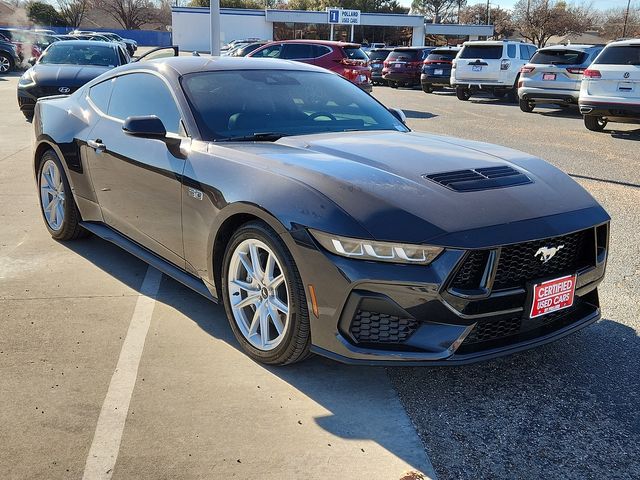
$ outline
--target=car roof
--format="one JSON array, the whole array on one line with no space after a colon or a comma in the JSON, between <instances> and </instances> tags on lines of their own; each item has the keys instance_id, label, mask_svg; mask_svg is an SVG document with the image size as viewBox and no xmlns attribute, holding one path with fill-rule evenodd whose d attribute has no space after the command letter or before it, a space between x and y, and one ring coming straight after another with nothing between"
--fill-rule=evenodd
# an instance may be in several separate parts
<instances>
[{"instance_id":1,"label":"car roof","mask_svg":"<svg viewBox=\"0 0 640 480\"><path fill-rule=\"evenodd\" d=\"M210 71L268 70L310 71L324 73L329 73L326 69L301 62L277 59L247 57L213 56L203 55L201 56L182 56L156 59L143 62L137 62L128 64L119 68L116 72L145 69L156 71L166 71L168 67L180 76L192 73Z\"/></svg>"},{"instance_id":2,"label":"car roof","mask_svg":"<svg viewBox=\"0 0 640 480\"><path fill-rule=\"evenodd\" d=\"M441 46L439 47L435 47L434 50L455 51L457 51L461 50L462 47L454 46Z\"/></svg>"},{"instance_id":3,"label":"car roof","mask_svg":"<svg viewBox=\"0 0 640 480\"><path fill-rule=\"evenodd\" d=\"M429 46L407 46L405 47L393 47L393 50L401 51L422 50L429 49L433 49L437 47Z\"/></svg>"},{"instance_id":4,"label":"car roof","mask_svg":"<svg viewBox=\"0 0 640 480\"><path fill-rule=\"evenodd\" d=\"M628 46L626 45L640 46L640 38L636 38L634 39L630 39L615 41L611 42L606 45L606 47L613 46Z\"/></svg>"},{"instance_id":5,"label":"car roof","mask_svg":"<svg viewBox=\"0 0 640 480\"><path fill-rule=\"evenodd\" d=\"M98 41L86 40L61 40L50 45L61 45L70 44L74 45L95 46L104 46L112 48L116 48L118 45L117 43L109 42Z\"/></svg>"},{"instance_id":6,"label":"car roof","mask_svg":"<svg viewBox=\"0 0 640 480\"><path fill-rule=\"evenodd\" d=\"M275 41L269 43L276 43L293 44L300 43L313 44L324 45L328 46L353 48L355 47L359 48L361 44L350 42L331 41L325 40L310 40L299 39L295 40L291 40Z\"/></svg>"},{"instance_id":7,"label":"car roof","mask_svg":"<svg viewBox=\"0 0 640 480\"><path fill-rule=\"evenodd\" d=\"M568 49L575 50L586 50L598 48L602 47L604 45L584 44L560 44L558 45L548 46L540 48L539 51L556 50L564 50Z\"/></svg>"},{"instance_id":8,"label":"car roof","mask_svg":"<svg viewBox=\"0 0 640 480\"><path fill-rule=\"evenodd\" d=\"M509 40L506 39L502 40L483 40L465 41L462 46L471 45L481 45L494 46L503 45L509 43L513 43L527 45L533 45L532 43L526 42L522 42L518 40Z\"/></svg>"}]
</instances>

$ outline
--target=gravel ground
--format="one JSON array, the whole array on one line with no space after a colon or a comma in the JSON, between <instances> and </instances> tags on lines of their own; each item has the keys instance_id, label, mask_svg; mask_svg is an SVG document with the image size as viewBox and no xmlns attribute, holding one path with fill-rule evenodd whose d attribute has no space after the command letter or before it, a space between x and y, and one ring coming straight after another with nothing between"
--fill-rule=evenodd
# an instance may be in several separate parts
<instances>
[{"instance_id":1,"label":"gravel ground","mask_svg":"<svg viewBox=\"0 0 640 480\"><path fill-rule=\"evenodd\" d=\"M603 312L603 320L577 334L538 349L482 364L445 368L392 368L387 371L429 454L439 479L504 479L561 478L565 479L640 478L640 309L637 298L640 293L640 244L637 227L640 220L639 131L636 126L616 124L602 134L586 131L578 114L545 108L536 114L523 114L514 104L480 98L462 103L450 94L427 95L417 90L393 90L379 86L374 95L387 105L404 108L413 129L501 144L543 157L571 174L602 203L612 216L611 250L606 280L600 290Z\"/></svg>"}]
</instances>

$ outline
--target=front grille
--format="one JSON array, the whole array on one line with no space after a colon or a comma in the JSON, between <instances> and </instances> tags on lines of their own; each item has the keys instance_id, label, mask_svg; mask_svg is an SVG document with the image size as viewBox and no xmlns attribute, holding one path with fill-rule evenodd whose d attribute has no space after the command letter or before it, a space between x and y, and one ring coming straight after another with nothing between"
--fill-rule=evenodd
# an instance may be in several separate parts
<instances>
[{"instance_id":1,"label":"front grille","mask_svg":"<svg viewBox=\"0 0 640 480\"><path fill-rule=\"evenodd\" d=\"M350 326L350 331L354 339L359 343L401 343L407 340L415 331L418 325L417 321L413 319L401 318L397 316L376 312L362 310L358 310Z\"/></svg>"},{"instance_id":2,"label":"front grille","mask_svg":"<svg viewBox=\"0 0 640 480\"><path fill-rule=\"evenodd\" d=\"M564 236L502 247L493 286L493 290L499 290L515 288L524 288L527 281L574 273L581 269L595 264L594 232L592 228ZM543 263L540 255L535 256L541 247L556 247L564 245L548 262Z\"/></svg>"},{"instance_id":3,"label":"front grille","mask_svg":"<svg viewBox=\"0 0 640 480\"><path fill-rule=\"evenodd\" d=\"M557 323L560 328L564 320L570 319L577 310L576 305L569 308L554 312L532 319L524 318L521 313L512 316L480 321L468 335L463 342L461 346L491 341L501 339Z\"/></svg>"},{"instance_id":4,"label":"front grille","mask_svg":"<svg viewBox=\"0 0 640 480\"><path fill-rule=\"evenodd\" d=\"M39 97L58 95L68 95L76 91L78 87L67 87L71 90L67 93L61 93L58 86L42 86L37 88L36 96Z\"/></svg>"},{"instance_id":5,"label":"front grille","mask_svg":"<svg viewBox=\"0 0 640 480\"><path fill-rule=\"evenodd\" d=\"M595 264L595 238L593 229L588 229L568 235L501 247L492 290L502 290L520 288L525 288L528 281L543 279L577 272L581 269ZM470 252L451 282L451 287L457 289L479 289L486 266L489 250ZM535 255L541 247L556 247L563 246L549 261L543 263L540 255Z\"/></svg>"}]
</instances>

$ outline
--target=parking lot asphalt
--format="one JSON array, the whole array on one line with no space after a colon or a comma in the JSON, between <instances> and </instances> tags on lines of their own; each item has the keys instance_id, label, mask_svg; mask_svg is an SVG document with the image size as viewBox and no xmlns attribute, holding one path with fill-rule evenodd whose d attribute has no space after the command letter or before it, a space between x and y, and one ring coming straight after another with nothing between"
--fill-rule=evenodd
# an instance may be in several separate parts
<instances>
[{"instance_id":1,"label":"parking lot asphalt","mask_svg":"<svg viewBox=\"0 0 640 480\"><path fill-rule=\"evenodd\" d=\"M640 172L640 129L631 125L610 125L604 133L588 132L577 114L549 109L524 115L515 105L484 98L461 103L451 93L427 95L417 90L376 87L373 94L386 105L403 108L413 129L502 144L540 156L570 173L601 202L613 217L608 275L601 289L603 320L577 334L541 348L486 363L450 368L351 368L318 358L288 368L263 368L240 353L221 309L165 277L157 293L115 465L103 478L296 478L395 479L413 468L432 476L429 457L439 479L640 478L640 278ZM0 78L0 333L0 478L81 478L106 395L132 318L136 311L148 266L96 237L63 245L52 240L41 222L30 164L30 128L15 106L16 76Z\"/></svg>"},{"instance_id":2,"label":"parking lot asphalt","mask_svg":"<svg viewBox=\"0 0 640 480\"><path fill-rule=\"evenodd\" d=\"M487 98L475 98L468 102L459 101L451 92L426 95L422 91L381 87L375 90L375 96L388 106L397 106L404 110L413 129L506 145L544 158L570 174L601 202L612 216L611 247L607 276L600 290L604 319L579 333L538 349L486 363L452 368L416 368L388 369L388 373L429 454L439 479L512 479L551 478L555 479L640 478L640 305L640 130L637 125L610 124L603 134L587 131L575 111L542 108L531 114L522 113L516 105Z\"/></svg>"}]
</instances>

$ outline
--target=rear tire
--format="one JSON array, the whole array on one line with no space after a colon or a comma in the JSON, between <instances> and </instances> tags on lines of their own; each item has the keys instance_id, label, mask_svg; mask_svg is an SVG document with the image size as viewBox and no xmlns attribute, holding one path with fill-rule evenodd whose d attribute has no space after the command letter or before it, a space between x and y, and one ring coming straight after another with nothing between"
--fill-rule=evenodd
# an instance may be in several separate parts
<instances>
[{"instance_id":1,"label":"rear tire","mask_svg":"<svg viewBox=\"0 0 640 480\"><path fill-rule=\"evenodd\" d=\"M534 111L535 106L534 102L524 99L519 99L519 106L521 111L526 113L530 113Z\"/></svg>"},{"instance_id":2,"label":"rear tire","mask_svg":"<svg viewBox=\"0 0 640 480\"><path fill-rule=\"evenodd\" d=\"M427 93L431 93L433 92L433 88L432 85L428 84L422 84L422 88L423 92Z\"/></svg>"},{"instance_id":3,"label":"rear tire","mask_svg":"<svg viewBox=\"0 0 640 480\"><path fill-rule=\"evenodd\" d=\"M397 82L389 81L388 83L391 88L397 89L399 85Z\"/></svg>"},{"instance_id":4,"label":"rear tire","mask_svg":"<svg viewBox=\"0 0 640 480\"><path fill-rule=\"evenodd\" d=\"M599 132L603 131L607 124L607 120L599 116L588 115L584 116L584 125L588 130L593 131Z\"/></svg>"},{"instance_id":5,"label":"rear tire","mask_svg":"<svg viewBox=\"0 0 640 480\"><path fill-rule=\"evenodd\" d=\"M61 161L53 150L47 150L41 157L38 172L38 189L40 201L40 209L47 228L54 239L61 241L73 240L87 235L87 231L80 226L81 216L76 204Z\"/></svg>"},{"instance_id":6,"label":"rear tire","mask_svg":"<svg viewBox=\"0 0 640 480\"><path fill-rule=\"evenodd\" d=\"M456 90L456 95L459 100L464 101L468 101L470 98L470 92L467 88L457 87Z\"/></svg>"},{"instance_id":7,"label":"rear tire","mask_svg":"<svg viewBox=\"0 0 640 480\"><path fill-rule=\"evenodd\" d=\"M264 364L283 365L298 362L307 357L310 351L310 325L305 290L293 257L280 237L268 225L255 221L241 226L231 238L225 252L221 282L224 304L233 333L245 352L253 359Z\"/></svg>"}]
</instances>

